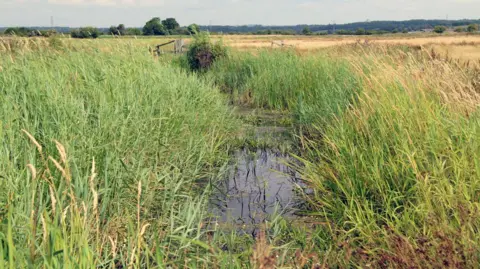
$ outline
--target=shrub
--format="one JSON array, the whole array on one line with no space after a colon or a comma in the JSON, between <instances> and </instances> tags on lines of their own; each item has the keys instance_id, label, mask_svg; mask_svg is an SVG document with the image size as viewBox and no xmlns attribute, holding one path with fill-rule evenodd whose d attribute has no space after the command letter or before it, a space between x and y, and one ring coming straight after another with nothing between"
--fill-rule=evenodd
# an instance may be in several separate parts
<instances>
[{"instance_id":1,"label":"shrub","mask_svg":"<svg viewBox=\"0 0 480 269\"><path fill-rule=\"evenodd\" d=\"M190 69L195 71L208 69L217 59L222 58L227 56L227 49L221 41L214 43L212 42L208 33L203 32L197 34L194 39L191 45L187 54L187 58L188 64Z\"/></svg>"},{"instance_id":2,"label":"shrub","mask_svg":"<svg viewBox=\"0 0 480 269\"><path fill-rule=\"evenodd\" d=\"M312 35L312 32L308 26L305 26L302 31L302 34L305 35Z\"/></svg>"},{"instance_id":3,"label":"shrub","mask_svg":"<svg viewBox=\"0 0 480 269\"><path fill-rule=\"evenodd\" d=\"M200 28L199 27L197 24L192 24L188 26L187 29L190 34L194 35L200 32Z\"/></svg>"},{"instance_id":4,"label":"shrub","mask_svg":"<svg viewBox=\"0 0 480 269\"><path fill-rule=\"evenodd\" d=\"M33 30L25 27L10 27L12 28L7 28L4 32L5 35L25 36L28 36L32 31Z\"/></svg>"},{"instance_id":5,"label":"shrub","mask_svg":"<svg viewBox=\"0 0 480 269\"><path fill-rule=\"evenodd\" d=\"M84 27L77 30L73 30L71 33L71 37L74 38L96 38L103 34L102 33L99 29L92 27Z\"/></svg>"},{"instance_id":6,"label":"shrub","mask_svg":"<svg viewBox=\"0 0 480 269\"><path fill-rule=\"evenodd\" d=\"M141 35L143 34L141 29L135 28L127 28L126 31L126 35Z\"/></svg>"},{"instance_id":7,"label":"shrub","mask_svg":"<svg viewBox=\"0 0 480 269\"><path fill-rule=\"evenodd\" d=\"M435 26L433 31L436 33L440 33L439 34L443 33L448 29L444 26L438 25L440 26Z\"/></svg>"},{"instance_id":8,"label":"shrub","mask_svg":"<svg viewBox=\"0 0 480 269\"><path fill-rule=\"evenodd\" d=\"M467 31L470 32L475 32L479 30L479 28L478 24L471 24L467 27Z\"/></svg>"},{"instance_id":9,"label":"shrub","mask_svg":"<svg viewBox=\"0 0 480 269\"><path fill-rule=\"evenodd\" d=\"M111 26L108 31L108 34L113 35L117 35L121 36L126 35L127 31L124 24L120 24L117 26Z\"/></svg>"}]
</instances>

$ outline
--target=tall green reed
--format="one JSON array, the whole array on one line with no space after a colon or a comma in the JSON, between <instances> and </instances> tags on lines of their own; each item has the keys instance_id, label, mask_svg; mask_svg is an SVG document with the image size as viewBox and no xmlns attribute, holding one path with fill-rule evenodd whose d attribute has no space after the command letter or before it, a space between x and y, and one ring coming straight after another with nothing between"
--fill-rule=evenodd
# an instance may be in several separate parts
<instances>
[{"instance_id":1,"label":"tall green reed","mask_svg":"<svg viewBox=\"0 0 480 269\"><path fill-rule=\"evenodd\" d=\"M190 259L206 266L211 263L210 250L199 240L204 237L203 221L206 215L206 197L200 187L206 179L215 179L221 168L228 160L228 142L237 128L226 102L217 90L197 79L152 58L147 54L126 44L84 51L79 50L45 51L38 53L25 52L1 55L0 92L1 119L0 134L0 205L4 210L0 211L0 260L8 265L54 268L63 267L91 267L95 265L144 267L153 266L167 267Z\"/></svg>"},{"instance_id":2,"label":"tall green reed","mask_svg":"<svg viewBox=\"0 0 480 269\"><path fill-rule=\"evenodd\" d=\"M323 138L310 140L307 152L308 159L303 159L304 168L303 177L310 185L314 192L310 197L312 213L330 223L345 241L352 242L352 248L361 249L358 262L395 267L400 266L435 267L449 264L455 267L472 266L479 263L478 250L479 238L475 231L479 225L478 219L480 166L478 161L480 156L480 133L479 97L465 72L457 69L445 62L414 58L407 54L402 54L397 58L387 55L373 55L366 53L355 60L354 66L361 67L367 60L376 63L364 77L363 89L354 103L344 114L325 126L320 126Z\"/></svg>"},{"instance_id":3,"label":"tall green reed","mask_svg":"<svg viewBox=\"0 0 480 269\"><path fill-rule=\"evenodd\" d=\"M326 121L334 115L341 113L360 89L359 80L348 63L343 59L336 59L323 54L316 54L310 57L299 55L293 50L281 51L261 51L257 53L240 53L234 54L229 58L215 64L213 69L210 73L214 80L223 90L231 95L234 102L241 104L251 105L261 108L292 111L298 123L308 125L315 123L320 123L319 118Z\"/></svg>"}]
</instances>

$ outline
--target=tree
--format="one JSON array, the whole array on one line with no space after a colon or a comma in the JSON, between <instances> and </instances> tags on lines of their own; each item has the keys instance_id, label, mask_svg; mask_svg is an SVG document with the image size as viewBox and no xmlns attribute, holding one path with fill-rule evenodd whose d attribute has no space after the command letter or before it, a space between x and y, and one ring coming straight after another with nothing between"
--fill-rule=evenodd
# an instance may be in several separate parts
<instances>
[{"instance_id":1,"label":"tree","mask_svg":"<svg viewBox=\"0 0 480 269\"><path fill-rule=\"evenodd\" d=\"M464 32L467 30L463 27L456 27L454 31L458 33Z\"/></svg>"},{"instance_id":2,"label":"tree","mask_svg":"<svg viewBox=\"0 0 480 269\"><path fill-rule=\"evenodd\" d=\"M440 25L436 26L435 26L433 31L436 33L440 34L445 32L448 29L444 26Z\"/></svg>"},{"instance_id":3,"label":"tree","mask_svg":"<svg viewBox=\"0 0 480 269\"><path fill-rule=\"evenodd\" d=\"M125 35L126 33L126 29L124 24L119 24L117 28L117 29L120 34L121 35Z\"/></svg>"},{"instance_id":4,"label":"tree","mask_svg":"<svg viewBox=\"0 0 480 269\"><path fill-rule=\"evenodd\" d=\"M187 27L181 27L177 29L173 32L176 34L181 35L189 35L191 34Z\"/></svg>"},{"instance_id":5,"label":"tree","mask_svg":"<svg viewBox=\"0 0 480 269\"><path fill-rule=\"evenodd\" d=\"M349 30L345 30L341 29L343 30L339 30L335 32L335 34L342 35L353 35L354 33L354 32Z\"/></svg>"},{"instance_id":6,"label":"tree","mask_svg":"<svg viewBox=\"0 0 480 269\"><path fill-rule=\"evenodd\" d=\"M302 31L302 34L305 35L311 35L312 33L312 32L308 26L305 26Z\"/></svg>"},{"instance_id":7,"label":"tree","mask_svg":"<svg viewBox=\"0 0 480 269\"><path fill-rule=\"evenodd\" d=\"M175 18L167 18L167 19L162 21L163 26L168 30L170 34L173 34L180 26L178 22L177 22Z\"/></svg>"},{"instance_id":8,"label":"tree","mask_svg":"<svg viewBox=\"0 0 480 269\"><path fill-rule=\"evenodd\" d=\"M127 28L126 31L126 35L142 35L142 30L138 28Z\"/></svg>"},{"instance_id":9,"label":"tree","mask_svg":"<svg viewBox=\"0 0 480 269\"><path fill-rule=\"evenodd\" d=\"M363 28L358 28L355 33L357 35L365 35L366 34L366 30Z\"/></svg>"},{"instance_id":10,"label":"tree","mask_svg":"<svg viewBox=\"0 0 480 269\"><path fill-rule=\"evenodd\" d=\"M108 31L108 34L113 35L119 35L119 34L118 30L116 26L111 26Z\"/></svg>"},{"instance_id":11,"label":"tree","mask_svg":"<svg viewBox=\"0 0 480 269\"><path fill-rule=\"evenodd\" d=\"M96 38L103 34L102 33L99 29L92 27L84 27L79 29L71 31L71 37L74 38Z\"/></svg>"},{"instance_id":12,"label":"tree","mask_svg":"<svg viewBox=\"0 0 480 269\"><path fill-rule=\"evenodd\" d=\"M109 34L114 35L126 35L126 29L124 25L125 24L120 24L117 26L111 26L108 31Z\"/></svg>"},{"instance_id":13,"label":"tree","mask_svg":"<svg viewBox=\"0 0 480 269\"><path fill-rule=\"evenodd\" d=\"M194 35L199 33L200 31L200 29L198 25L196 24L192 24L188 26L187 29L190 34Z\"/></svg>"},{"instance_id":14,"label":"tree","mask_svg":"<svg viewBox=\"0 0 480 269\"><path fill-rule=\"evenodd\" d=\"M167 33L167 31L162 23L160 18L159 17L155 17L148 21L143 28L143 34L146 35L166 35Z\"/></svg>"},{"instance_id":15,"label":"tree","mask_svg":"<svg viewBox=\"0 0 480 269\"><path fill-rule=\"evenodd\" d=\"M10 27L12 28L7 28L4 32L5 35L25 36L28 36L32 31L33 30L25 27Z\"/></svg>"},{"instance_id":16,"label":"tree","mask_svg":"<svg viewBox=\"0 0 480 269\"><path fill-rule=\"evenodd\" d=\"M469 26L468 24L467 31L471 33L474 32L475 32L479 30L479 28L478 24L470 24Z\"/></svg>"}]
</instances>

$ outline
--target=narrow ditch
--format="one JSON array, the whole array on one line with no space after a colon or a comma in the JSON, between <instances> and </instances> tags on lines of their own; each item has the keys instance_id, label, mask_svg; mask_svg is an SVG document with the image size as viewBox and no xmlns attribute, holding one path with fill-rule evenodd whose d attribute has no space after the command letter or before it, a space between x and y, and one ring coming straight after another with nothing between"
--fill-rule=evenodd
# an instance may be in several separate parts
<instances>
[{"instance_id":1,"label":"narrow ditch","mask_svg":"<svg viewBox=\"0 0 480 269\"><path fill-rule=\"evenodd\" d=\"M296 219L295 212L303 202L298 193L303 191L305 186L292 165L297 162L288 154L289 150L285 150L291 142L291 128L284 125L285 115L268 112L252 110L241 108L236 113L246 122L247 138L254 146L245 147L236 151L232 155L232 161L225 179L218 183L210 200L209 210L222 230L234 230L242 232L255 234L263 223L277 216L289 219Z\"/></svg>"}]
</instances>

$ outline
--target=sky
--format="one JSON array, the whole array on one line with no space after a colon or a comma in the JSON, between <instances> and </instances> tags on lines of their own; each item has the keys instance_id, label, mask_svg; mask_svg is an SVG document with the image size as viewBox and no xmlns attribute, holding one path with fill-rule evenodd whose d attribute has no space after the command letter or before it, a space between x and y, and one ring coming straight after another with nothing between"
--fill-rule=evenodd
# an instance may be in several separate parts
<instances>
[{"instance_id":1,"label":"sky","mask_svg":"<svg viewBox=\"0 0 480 269\"><path fill-rule=\"evenodd\" d=\"M249 24L280 25L344 23L371 20L446 19L447 19L480 19L480 0L182 0L6 0L0 0L0 27L15 26L50 26L52 15L55 26L68 26L73 27L86 26L107 27L122 23L129 27L142 27L147 20L153 17L159 17L163 19L170 17L176 18L182 26L194 23L205 25L244 25Z\"/></svg>"}]
</instances>

